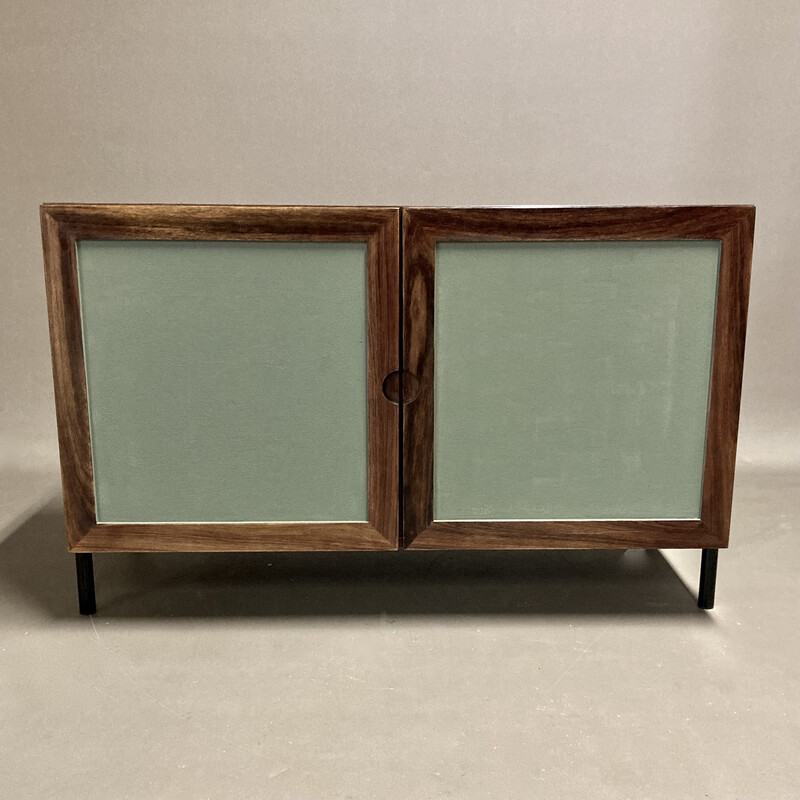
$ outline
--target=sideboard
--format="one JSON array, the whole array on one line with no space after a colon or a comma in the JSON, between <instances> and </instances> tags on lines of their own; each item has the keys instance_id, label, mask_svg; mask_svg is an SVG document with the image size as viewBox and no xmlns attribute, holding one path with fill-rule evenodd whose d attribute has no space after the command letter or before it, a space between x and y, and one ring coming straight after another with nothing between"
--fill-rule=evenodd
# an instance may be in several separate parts
<instances>
[{"instance_id":1,"label":"sideboard","mask_svg":"<svg viewBox=\"0 0 800 800\"><path fill-rule=\"evenodd\" d=\"M44 204L41 217L67 541L77 560L80 613L95 613L92 552L592 548L695 548L703 550L698 604L713 608L718 549L728 546L755 210L752 206L430 208Z\"/></svg>"}]
</instances>

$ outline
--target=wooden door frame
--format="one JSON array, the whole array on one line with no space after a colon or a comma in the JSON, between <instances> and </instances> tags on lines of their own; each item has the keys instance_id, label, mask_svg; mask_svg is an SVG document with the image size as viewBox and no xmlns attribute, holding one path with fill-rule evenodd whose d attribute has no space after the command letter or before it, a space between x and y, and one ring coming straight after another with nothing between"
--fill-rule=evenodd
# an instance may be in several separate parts
<instances>
[{"instance_id":1,"label":"wooden door frame","mask_svg":"<svg viewBox=\"0 0 800 800\"><path fill-rule=\"evenodd\" d=\"M401 546L417 549L601 548L714 548L727 547L730 523L755 212L753 206L672 207L403 208L403 372L414 384L415 398L407 397L403 409L403 482ZM700 520L433 521L435 247L437 242L586 241L644 241L686 239L720 240L721 245Z\"/></svg>"},{"instance_id":2,"label":"wooden door frame","mask_svg":"<svg viewBox=\"0 0 800 800\"><path fill-rule=\"evenodd\" d=\"M384 396L381 386L386 375L399 369L399 208L367 207L45 204L40 208L57 418L68 547L71 552L302 550L384 550L398 547L399 407ZM97 523L78 280L76 241L107 240L366 242L367 248L368 523L221 522L217 523Z\"/></svg>"}]
</instances>

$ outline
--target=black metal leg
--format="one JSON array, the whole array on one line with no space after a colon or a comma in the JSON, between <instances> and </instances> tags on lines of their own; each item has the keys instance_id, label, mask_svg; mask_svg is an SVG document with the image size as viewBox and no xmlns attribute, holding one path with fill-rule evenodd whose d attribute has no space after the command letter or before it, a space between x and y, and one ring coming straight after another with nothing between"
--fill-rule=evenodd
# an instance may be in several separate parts
<instances>
[{"instance_id":1,"label":"black metal leg","mask_svg":"<svg viewBox=\"0 0 800 800\"><path fill-rule=\"evenodd\" d=\"M698 607L705 609L713 609L715 600L715 589L718 558L718 549L703 549L702 555L698 599Z\"/></svg>"},{"instance_id":2,"label":"black metal leg","mask_svg":"<svg viewBox=\"0 0 800 800\"><path fill-rule=\"evenodd\" d=\"M75 555L77 574L79 605L80 614L85 615L90 615L96 613L96 606L94 576L92 554L81 553Z\"/></svg>"}]
</instances>

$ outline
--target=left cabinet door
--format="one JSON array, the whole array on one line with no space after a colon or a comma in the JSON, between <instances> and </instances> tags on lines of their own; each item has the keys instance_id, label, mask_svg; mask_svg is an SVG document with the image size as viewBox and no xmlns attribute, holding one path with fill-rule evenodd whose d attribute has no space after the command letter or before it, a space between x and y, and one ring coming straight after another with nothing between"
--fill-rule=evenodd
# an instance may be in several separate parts
<instances>
[{"instance_id":1,"label":"left cabinet door","mask_svg":"<svg viewBox=\"0 0 800 800\"><path fill-rule=\"evenodd\" d=\"M41 213L57 414L68 543L70 551L331 550L395 549L398 545L399 409L382 394L383 378L399 369L399 210L395 208L96 205L46 204Z\"/></svg>"}]
</instances>

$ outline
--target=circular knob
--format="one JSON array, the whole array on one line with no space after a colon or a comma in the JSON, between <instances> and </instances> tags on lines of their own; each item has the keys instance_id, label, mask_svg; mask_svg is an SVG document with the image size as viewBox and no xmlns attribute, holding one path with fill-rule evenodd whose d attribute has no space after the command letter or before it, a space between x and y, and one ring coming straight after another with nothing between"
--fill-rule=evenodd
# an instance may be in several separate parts
<instances>
[{"instance_id":1,"label":"circular knob","mask_svg":"<svg viewBox=\"0 0 800 800\"><path fill-rule=\"evenodd\" d=\"M401 375L400 371L394 371L385 376L382 386L383 393L387 400L395 404L401 404ZM416 376L407 371L403 371L402 376L402 404L408 404L414 401L418 396L420 389L420 383Z\"/></svg>"}]
</instances>

